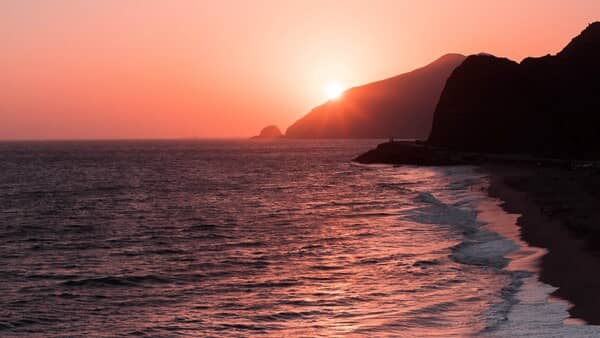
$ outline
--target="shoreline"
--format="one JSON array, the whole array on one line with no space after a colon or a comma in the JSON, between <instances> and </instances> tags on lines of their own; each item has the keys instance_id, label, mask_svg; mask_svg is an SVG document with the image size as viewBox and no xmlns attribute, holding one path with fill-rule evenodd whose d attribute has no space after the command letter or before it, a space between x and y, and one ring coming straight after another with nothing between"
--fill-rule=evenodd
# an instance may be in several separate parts
<instances>
[{"instance_id":1,"label":"shoreline","mask_svg":"<svg viewBox=\"0 0 600 338\"><path fill-rule=\"evenodd\" d=\"M571 169L578 168L594 168L599 169L600 163L596 160L592 160L588 157L574 158L566 156L544 156L543 154L515 153L470 152L429 145L422 141L398 141L391 140L380 144L375 148L367 151L355 157L353 161L364 164L383 164L402 165L435 166L476 165L482 166L495 165L560 167Z\"/></svg>"},{"instance_id":2,"label":"shoreline","mask_svg":"<svg viewBox=\"0 0 600 338\"><path fill-rule=\"evenodd\" d=\"M592 325L600 324L600 285L600 221L594 209L600 204L600 194L594 194L593 188L600 185L600 171L588 169L569 170L565 168L504 165L485 165L480 168L489 175L490 184L487 192L489 196L500 200L502 209L508 213L517 215L516 223L520 230L517 236L530 246L544 250L537 261L539 280L544 283L558 288L549 295L567 301L571 306L568 311L572 323L576 323L578 319Z\"/></svg>"},{"instance_id":3,"label":"shoreline","mask_svg":"<svg viewBox=\"0 0 600 338\"><path fill-rule=\"evenodd\" d=\"M475 165L490 176L487 195L502 201L501 206L505 212L519 215L516 224L520 230L517 238L530 246L546 250L537 263L540 282L559 288L549 295L566 301L572 305L568 310L570 317L595 325L600 325L600 310L597 306L600 302L600 228L600 213L596 210L600 204L600 163L566 158L547 158L521 154L466 153L426 145L422 142L400 142L391 140L357 157L354 161L365 164L379 164L433 166Z\"/></svg>"}]
</instances>

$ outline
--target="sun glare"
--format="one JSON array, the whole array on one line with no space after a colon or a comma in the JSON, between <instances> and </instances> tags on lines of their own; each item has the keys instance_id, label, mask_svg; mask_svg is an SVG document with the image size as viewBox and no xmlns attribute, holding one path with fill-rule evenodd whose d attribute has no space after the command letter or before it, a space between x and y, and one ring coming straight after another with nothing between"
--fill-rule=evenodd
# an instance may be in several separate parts
<instances>
[{"instance_id":1,"label":"sun glare","mask_svg":"<svg viewBox=\"0 0 600 338\"><path fill-rule=\"evenodd\" d=\"M343 93L345 90L343 86L338 82L331 82L326 85L324 89L327 99L331 100L339 98Z\"/></svg>"}]
</instances>

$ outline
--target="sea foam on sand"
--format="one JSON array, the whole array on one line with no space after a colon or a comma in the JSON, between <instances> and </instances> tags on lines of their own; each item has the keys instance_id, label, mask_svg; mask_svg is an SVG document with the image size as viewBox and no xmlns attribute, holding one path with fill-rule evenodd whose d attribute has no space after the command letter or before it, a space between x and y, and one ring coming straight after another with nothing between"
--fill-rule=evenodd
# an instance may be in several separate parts
<instances>
[{"instance_id":1,"label":"sea foam on sand","mask_svg":"<svg viewBox=\"0 0 600 338\"><path fill-rule=\"evenodd\" d=\"M555 291L555 287L540 282L538 275L539 271L538 264L539 260L547 251L541 248L530 246L520 238L520 228L516 222L521 215L508 213L502 209L502 201L487 196L478 203L478 220L486 224L485 228L514 243L513 250L506 252L504 257L510 260L504 270L511 274L514 282L507 289L507 302L505 320L498 322L485 333L490 336L509 337L596 337L600 336L600 326L587 325L579 320L569 318L568 310L571 305L566 301L552 297L551 293ZM507 249L506 245L499 245L496 249ZM491 241L488 245L496 246ZM484 247L483 254L487 255Z\"/></svg>"}]
</instances>

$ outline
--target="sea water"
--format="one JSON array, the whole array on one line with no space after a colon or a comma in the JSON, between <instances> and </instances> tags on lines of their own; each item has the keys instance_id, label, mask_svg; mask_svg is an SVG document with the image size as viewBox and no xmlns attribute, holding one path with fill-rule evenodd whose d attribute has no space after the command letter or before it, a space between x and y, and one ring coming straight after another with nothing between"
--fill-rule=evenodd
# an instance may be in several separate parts
<instances>
[{"instance_id":1,"label":"sea water","mask_svg":"<svg viewBox=\"0 0 600 338\"><path fill-rule=\"evenodd\" d=\"M527 246L492 227L516 227L513 220L481 215L503 215L498 202L486 196L486 176L473 167L426 168L406 166L358 165L350 159L378 144L377 140L349 141L342 140L257 142L242 140L211 141L5 142L0 146L0 336L168 336L258 337L441 336L548 334L593 335L595 327L564 325L567 303L546 301L551 288L536 281L535 269L510 269L511 255Z\"/></svg>"}]
</instances>

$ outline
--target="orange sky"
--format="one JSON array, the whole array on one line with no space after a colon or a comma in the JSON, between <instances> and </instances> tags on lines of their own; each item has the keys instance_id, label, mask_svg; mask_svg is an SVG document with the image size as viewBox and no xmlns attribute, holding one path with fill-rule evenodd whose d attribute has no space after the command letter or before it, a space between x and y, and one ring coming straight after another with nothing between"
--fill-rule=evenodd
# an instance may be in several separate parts
<instances>
[{"instance_id":1,"label":"orange sky","mask_svg":"<svg viewBox=\"0 0 600 338\"><path fill-rule=\"evenodd\" d=\"M448 52L469 54L483 51L519 60L528 55L538 56L557 52L589 23L600 19L600 0L569 1L547 0L510 1L450 0L331 1L319 0L286 1L98 0L2 0L0 9L0 139L69 139L203 137L243 137L255 134L265 125L274 123L284 129L314 106L325 100L324 88L330 80L352 86L395 75L425 64Z\"/></svg>"}]
</instances>

